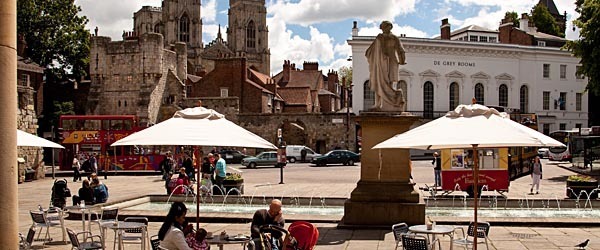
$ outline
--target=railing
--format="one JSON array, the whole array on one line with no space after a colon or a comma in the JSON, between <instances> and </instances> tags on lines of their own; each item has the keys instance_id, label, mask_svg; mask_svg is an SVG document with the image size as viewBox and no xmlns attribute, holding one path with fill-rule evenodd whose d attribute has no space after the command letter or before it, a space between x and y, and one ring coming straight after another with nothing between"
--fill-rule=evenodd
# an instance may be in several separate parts
<instances>
[{"instance_id":1,"label":"railing","mask_svg":"<svg viewBox=\"0 0 600 250\"><path fill-rule=\"evenodd\" d=\"M407 112L412 114L412 115L424 117L422 118L426 119L436 119L445 115L446 115L447 111L405 111Z\"/></svg>"}]
</instances>

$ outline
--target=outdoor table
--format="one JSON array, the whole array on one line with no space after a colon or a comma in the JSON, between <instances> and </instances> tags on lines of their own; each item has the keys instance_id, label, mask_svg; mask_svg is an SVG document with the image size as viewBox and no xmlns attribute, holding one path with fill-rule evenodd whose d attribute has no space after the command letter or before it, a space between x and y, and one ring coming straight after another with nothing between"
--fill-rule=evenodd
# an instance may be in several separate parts
<instances>
[{"instance_id":1,"label":"outdoor table","mask_svg":"<svg viewBox=\"0 0 600 250\"><path fill-rule=\"evenodd\" d=\"M86 231L86 227L85 229L86 223L86 216L88 219L88 229L87 231L91 232L91 212L90 207L84 206L68 206L64 209L68 211L75 210L79 210L81 215L82 225L82 231Z\"/></svg>"},{"instance_id":2,"label":"outdoor table","mask_svg":"<svg viewBox=\"0 0 600 250\"><path fill-rule=\"evenodd\" d=\"M233 238L236 236L229 236L232 237L231 239L223 237L222 239L220 234L215 234L217 235L213 235L213 238L206 238L207 242L211 245L217 245L219 248L219 250L223 250L224 245L233 244L242 244L244 249L251 239L251 238L247 236L244 238L239 238L241 239Z\"/></svg>"},{"instance_id":3,"label":"outdoor table","mask_svg":"<svg viewBox=\"0 0 600 250\"><path fill-rule=\"evenodd\" d=\"M448 235L450 238L450 250L454 249L453 248L453 233L454 229L452 226L440 225L433 226L431 230L428 230L426 225L415 225L409 227L409 231L413 233L423 234L432 235L432 241L436 240L436 235Z\"/></svg>"},{"instance_id":4,"label":"outdoor table","mask_svg":"<svg viewBox=\"0 0 600 250\"><path fill-rule=\"evenodd\" d=\"M106 223L102 224L102 227L108 228L114 230L115 234L115 240L113 243L113 249L117 249L115 246L115 244L118 237L119 243L118 249L120 250L122 249L122 244L121 237L123 230L129 229L133 229L142 228L142 241L141 245L142 249L145 249L147 234L147 225L143 223L137 222L126 222L120 221L117 223ZM104 247L105 243L105 237L103 234L102 239L102 243Z\"/></svg>"}]
</instances>

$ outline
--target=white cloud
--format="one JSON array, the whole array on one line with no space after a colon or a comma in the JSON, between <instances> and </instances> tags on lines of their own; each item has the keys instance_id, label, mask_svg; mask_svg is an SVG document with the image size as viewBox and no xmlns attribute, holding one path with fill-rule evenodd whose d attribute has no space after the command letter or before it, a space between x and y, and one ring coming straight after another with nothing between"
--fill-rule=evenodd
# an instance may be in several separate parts
<instances>
[{"instance_id":1,"label":"white cloud","mask_svg":"<svg viewBox=\"0 0 600 250\"><path fill-rule=\"evenodd\" d=\"M210 23L215 22L216 18L217 10L217 0L207 0L209 1L204 1L201 6L201 13L202 19L204 23Z\"/></svg>"},{"instance_id":2,"label":"white cloud","mask_svg":"<svg viewBox=\"0 0 600 250\"><path fill-rule=\"evenodd\" d=\"M392 20L397 16L409 13L414 12L417 0L380 0L375 3L371 1L357 0L330 1L312 0L304 0L294 3L284 0L277 0L268 4L268 11L275 17L283 19L289 24L298 24L304 26L308 26L316 23L331 22L335 22L351 18L365 20Z\"/></svg>"},{"instance_id":3,"label":"white cloud","mask_svg":"<svg viewBox=\"0 0 600 250\"><path fill-rule=\"evenodd\" d=\"M393 23L392 33L397 35L404 34L408 37L426 37L427 33L411 26L406 25L402 26L397 25L399 24ZM359 29L359 35L362 36L375 36L380 33L381 33L381 31L379 27L379 23L371 23L371 26L366 27L362 28Z\"/></svg>"}]
</instances>

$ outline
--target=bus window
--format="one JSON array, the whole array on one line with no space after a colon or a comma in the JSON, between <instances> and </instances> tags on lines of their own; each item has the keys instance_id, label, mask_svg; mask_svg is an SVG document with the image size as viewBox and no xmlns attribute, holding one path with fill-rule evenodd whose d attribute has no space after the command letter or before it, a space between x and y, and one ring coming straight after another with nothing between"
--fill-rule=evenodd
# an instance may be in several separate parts
<instances>
[{"instance_id":1,"label":"bus window","mask_svg":"<svg viewBox=\"0 0 600 250\"><path fill-rule=\"evenodd\" d=\"M131 120L123 120L124 131L125 130L132 130L133 128L133 121Z\"/></svg>"},{"instance_id":2,"label":"bus window","mask_svg":"<svg viewBox=\"0 0 600 250\"><path fill-rule=\"evenodd\" d=\"M111 120L111 125L110 130L123 130L123 121L121 120Z\"/></svg>"},{"instance_id":3,"label":"bus window","mask_svg":"<svg viewBox=\"0 0 600 250\"><path fill-rule=\"evenodd\" d=\"M99 130L101 129L101 125L100 120L89 120L85 121L84 129L87 130Z\"/></svg>"},{"instance_id":4,"label":"bus window","mask_svg":"<svg viewBox=\"0 0 600 250\"><path fill-rule=\"evenodd\" d=\"M102 120L102 129L105 130L110 130L110 120Z\"/></svg>"},{"instance_id":5,"label":"bus window","mask_svg":"<svg viewBox=\"0 0 600 250\"><path fill-rule=\"evenodd\" d=\"M75 130L76 128L76 120L71 120L73 119L65 120L67 119L63 120L62 121L62 126L63 130Z\"/></svg>"}]
</instances>

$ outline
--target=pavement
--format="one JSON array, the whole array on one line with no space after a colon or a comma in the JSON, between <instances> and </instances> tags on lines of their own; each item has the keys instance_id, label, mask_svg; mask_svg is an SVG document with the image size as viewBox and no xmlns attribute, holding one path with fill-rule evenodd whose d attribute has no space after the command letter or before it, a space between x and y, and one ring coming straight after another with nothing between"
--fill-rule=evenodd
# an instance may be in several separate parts
<instances>
[{"instance_id":1,"label":"pavement","mask_svg":"<svg viewBox=\"0 0 600 250\"><path fill-rule=\"evenodd\" d=\"M355 187L360 175L360 166L348 167L335 166L318 168L300 164L293 164L285 169L284 184L279 184L279 169L263 168L247 170L233 164L230 170L243 172L245 183L245 194L249 196L264 197L305 197L334 198L348 198L350 193ZM585 240L591 239L587 249L600 249L600 227L571 225L558 227L530 226L523 223L516 225L496 225L492 224L490 235L490 249L575 249L575 245ZM396 243L390 229L337 229L337 223L313 223L318 227L320 234L316 249L393 249ZM564 163L560 164L544 160L544 177L539 195L529 195L531 178L526 176L511 182L510 191L506 194L509 199L558 199L562 201L565 197L565 181L568 176L574 174L569 164ZM109 188L110 201L128 200L145 195L165 193L163 183L159 176L128 176L116 175L103 180ZM46 208L50 201L50 195L53 181L50 177L40 180L19 184L19 231L25 234L31 225L29 210L36 210L39 204ZM200 226L211 232L227 231L229 235L241 233L248 234L250 225L246 223L221 223L217 222L201 223ZM433 170L429 161L414 161L413 166L413 177L418 187L433 183ZM53 241L44 245L40 242L34 242L34 249L71 249L62 240L60 228L52 228L50 231ZM78 232L82 230L81 220L65 220L66 227ZM157 234L161 222L149 222L149 235ZM73 193L79 188L80 182L72 183L70 178L66 178ZM441 237L442 249L449 249L449 237ZM112 249L113 234L109 233L106 239L107 245ZM240 249L241 245L225 245L224 249ZM92 227L93 234L99 234L98 228ZM132 249L140 247L129 245L124 249ZM422 191L423 196L431 196L429 192ZM188 214L189 220L193 221L192 215ZM66 202L70 205L71 199Z\"/></svg>"}]
</instances>

